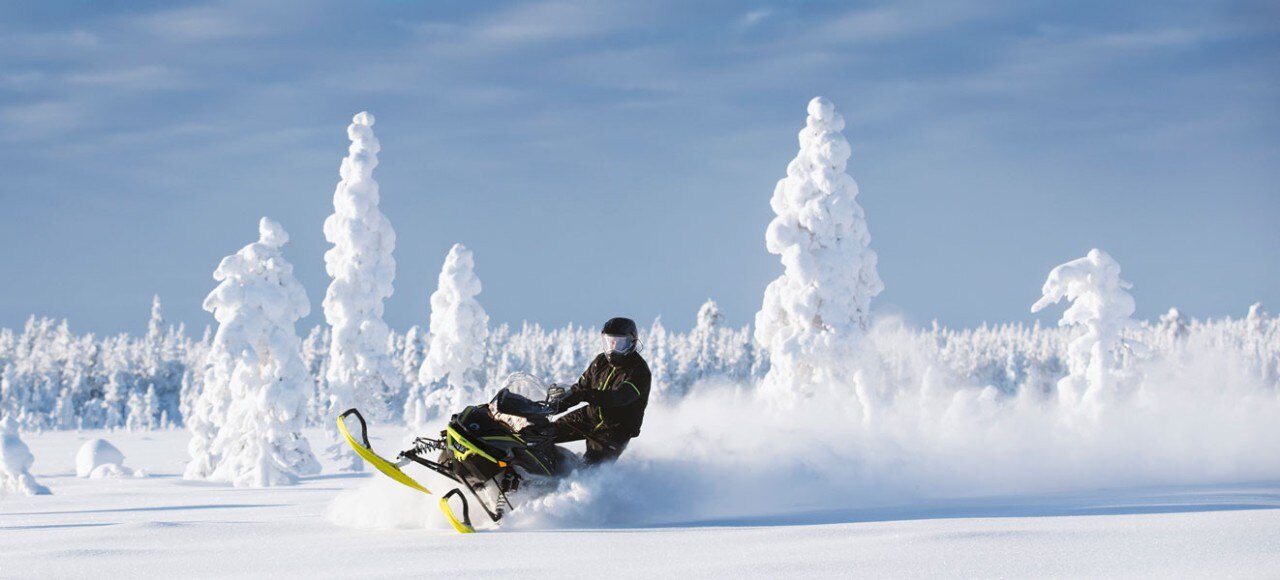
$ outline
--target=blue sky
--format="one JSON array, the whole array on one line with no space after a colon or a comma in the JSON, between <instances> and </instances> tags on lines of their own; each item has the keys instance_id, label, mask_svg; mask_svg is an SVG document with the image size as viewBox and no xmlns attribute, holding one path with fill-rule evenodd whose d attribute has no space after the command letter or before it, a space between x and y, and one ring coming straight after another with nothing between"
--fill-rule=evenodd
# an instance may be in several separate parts
<instances>
[{"instance_id":1,"label":"blue sky","mask_svg":"<svg viewBox=\"0 0 1280 580\"><path fill-rule=\"evenodd\" d=\"M317 311L325 289L323 221L328 214L351 115L365 109L377 115L383 207L398 232L396 294L387 304L387 320L396 329L426 323L436 276L451 243L463 242L475 252L484 305L495 322L596 323L617 313L688 328L701 301L715 297L734 325L751 321L765 286L782 268L763 244L773 186L795 153L808 99L826 95L847 118L852 161L886 287L873 309L955 326L1034 319L1029 310L1050 267L1100 246L1121 262L1144 319L1175 305L1194 316L1241 315L1254 300L1280 308L1280 6L1272 2L675 2L399 2L5 2L0 31L0 326L18 327L30 313L70 319L73 329L109 333L144 329L151 295L161 295L169 319L200 328L213 320L199 308L219 259L253 240L262 214L280 221L295 242L286 250Z\"/></svg>"}]
</instances>

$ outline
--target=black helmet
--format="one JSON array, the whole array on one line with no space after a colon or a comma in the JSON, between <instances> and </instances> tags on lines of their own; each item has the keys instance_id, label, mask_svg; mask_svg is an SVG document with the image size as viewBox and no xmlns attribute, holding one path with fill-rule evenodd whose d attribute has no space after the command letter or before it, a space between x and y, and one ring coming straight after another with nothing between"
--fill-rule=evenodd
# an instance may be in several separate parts
<instances>
[{"instance_id":1,"label":"black helmet","mask_svg":"<svg viewBox=\"0 0 1280 580\"><path fill-rule=\"evenodd\" d=\"M616 317L608 320L602 327L601 334L620 336L626 336L632 338L638 338L637 324L629 318L620 317Z\"/></svg>"},{"instance_id":2,"label":"black helmet","mask_svg":"<svg viewBox=\"0 0 1280 580\"><path fill-rule=\"evenodd\" d=\"M638 339L637 327L632 319L617 317L609 320L602 327L603 344L606 357L611 364L618 364L627 356L636 350Z\"/></svg>"}]
</instances>

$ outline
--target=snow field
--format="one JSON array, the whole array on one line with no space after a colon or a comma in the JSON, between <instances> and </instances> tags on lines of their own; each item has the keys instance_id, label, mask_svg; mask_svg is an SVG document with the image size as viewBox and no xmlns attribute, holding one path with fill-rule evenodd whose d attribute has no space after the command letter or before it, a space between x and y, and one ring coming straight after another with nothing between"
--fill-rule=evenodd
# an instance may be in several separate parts
<instances>
[{"instance_id":1,"label":"snow field","mask_svg":"<svg viewBox=\"0 0 1280 580\"><path fill-rule=\"evenodd\" d=\"M55 489L52 496L6 498L0 505L0 578L84 577L195 578L367 577L600 578L703 577L707 578L888 577L1027 577L1050 578L1213 577L1268 578L1280 569L1280 482L938 500L845 510L819 510L785 515L718 519L676 518L664 526L503 531L462 536L440 525L422 529L360 529L332 524L336 496L381 484L375 474L341 474L304 477L296 487L244 488L181 480L186 434L178 429L146 433L48 432L27 437L39 461L34 474ZM104 435L113 439L136 467L155 473L148 479L88 480L74 477L74 453L86 440ZM414 502L412 490L383 487L391 506L429 523L436 517L433 498ZM395 447L399 431L374 432L376 448Z\"/></svg>"}]
</instances>

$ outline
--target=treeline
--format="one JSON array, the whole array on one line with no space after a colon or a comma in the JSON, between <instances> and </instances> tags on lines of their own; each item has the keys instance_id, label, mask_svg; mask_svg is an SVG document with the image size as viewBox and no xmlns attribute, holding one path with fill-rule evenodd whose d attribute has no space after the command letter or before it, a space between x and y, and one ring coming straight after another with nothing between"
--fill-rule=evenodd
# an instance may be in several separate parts
<instances>
[{"instance_id":1,"label":"treeline","mask_svg":"<svg viewBox=\"0 0 1280 580\"><path fill-rule=\"evenodd\" d=\"M203 386L204 360L212 338L207 329L199 339L189 336L184 327L166 325L157 299L145 336L74 334L66 321L31 317L20 331L0 328L0 415L12 415L25 430L64 429L156 429L182 426ZM869 341L888 384L903 384L926 366L969 387L991 387L1006 395L1028 388L1048 392L1066 373L1064 356L1071 330L1009 323L955 331L937 326L921 329L881 322L870 332ZM753 340L749 327L726 327L713 303L707 303L690 332L669 331L659 319L641 331L642 350L654 373L654 402L678 400L708 378L752 385L768 370L767 356ZM1177 358L1191 353L1218 352L1234 356L1264 383L1280 388L1280 322L1255 307L1244 319L1190 320L1172 311L1155 323L1142 323L1132 337L1142 352L1133 351L1129 365L1154 358ZM486 342L484 372L487 397L512 372L528 372L549 382L573 381L599 349L598 329L572 325L548 329L532 323L513 328L505 324L492 329ZM404 333L392 332L387 347L405 381L399 391L358 394L362 407L382 409L382 419L400 420L408 392L416 384L429 342L425 331L416 326ZM329 350L327 329L318 325L304 339L301 353L315 384L308 406L308 424L321 426L332 420L325 374Z\"/></svg>"}]
</instances>

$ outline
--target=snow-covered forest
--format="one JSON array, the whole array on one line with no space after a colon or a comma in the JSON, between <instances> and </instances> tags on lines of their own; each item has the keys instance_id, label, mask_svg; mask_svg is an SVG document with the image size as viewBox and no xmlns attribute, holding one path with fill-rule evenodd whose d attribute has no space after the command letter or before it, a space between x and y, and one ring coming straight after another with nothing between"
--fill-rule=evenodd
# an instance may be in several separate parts
<instances>
[{"instance_id":1,"label":"snow-covered forest","mask_svg":"<svg viewBox=\"0 0 1280 580\"><path fill-rule=\"evenodd\" d=\"M203 387L205 361L213 340L209 330L194 338L181 326L166 325L158 298L145 336L76 334L68 321L31 317L22 329L0 329L0 363L3 367L0 408L27 430L115 428L139 430L182 426ZM1066 347L1076 333L1069 328L1002 324L971 329L915 328L885 318L870 328L872 343L888 374L905 375L921 360L974 388L990 387L1007 396L1024 389L1045 393L1067 374ZM726 325L711 300L697 314L692 331L669 331L659 319L642 329L643 352L653 369L655 400L672 401L697 388L700 381L717 379L746 384L761 379L769 368L768 356L753 340L750 328ZM1255 305L1239 318L1194 320L1173 309L1157 321L1142 322L1125 335L1148 348L1144 358L1127 357L1125 366L1152 358L1176 359L1194 351L1230 353L1266 384L1280 389L1280 320ZM529 372L550 382L573 381L596 353L598 328L575 325L551 329L529 324L514 328L504 324L491 329L483 347L484 382L472 399L485 400L510 372ZM403 388L385 395L383 402L388 412L402 409L411 390L424 391L419 372L429 353L428 332L416 326L389 334L386 346L403 381ZM331 421L327 379L330 333L321 325L308 332L300 350L315 388L308 398L307 425L325 425Z\"/></svg>"}]
</instances>

